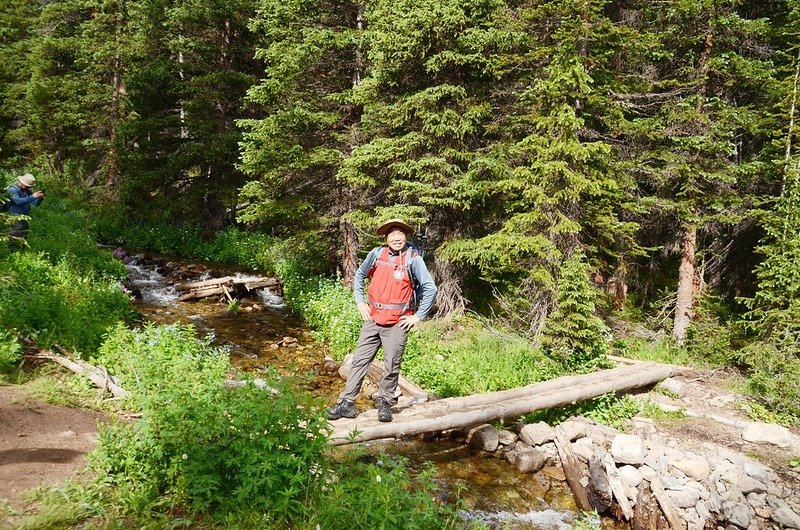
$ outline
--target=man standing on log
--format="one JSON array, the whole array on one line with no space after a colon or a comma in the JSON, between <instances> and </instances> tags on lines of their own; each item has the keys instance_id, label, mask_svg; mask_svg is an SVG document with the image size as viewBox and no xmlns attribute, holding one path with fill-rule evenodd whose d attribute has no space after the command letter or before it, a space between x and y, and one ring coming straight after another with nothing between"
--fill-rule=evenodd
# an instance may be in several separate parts
<instances>
[{"instance_id":1,"label":"man standing on log","mask_svg":"<svg viewBox=\"0 0 800 530\"><path fill-rule=\"evenodd\" d=\"M353 285L355 301L364 320L357 346L353 354L351 367L345 388L335 405L325 411L330 420L356 417L355 403L368 369L380 347L384 348L384 374L379 384L378 419L382 422L392 422L391 406L396 402L395 393L397 389L400 368L409 330L418 322L426 317L432 306L437 292L437 288L419 252L408 244L407 240L413 233L412 227L400 219L391 219L377 229L377 234L385 238L386 245L374 248L367 256L356 272ZM366 302L364 296L364 280L370 278Z\"/></svg>"},{"instance_id":2,"label":"man standing on log","mask_svg":"<svg viewBox=\"0 0 800 530\"><path fill-rule=\"evenodd\" d=\"M29 173L27 173L18 177L14 185L10 186L7 190L10 197L10 202L8 206L8 213L13 216L28 216L31 208L31 204L38 206L44 199L44 193L40 191L33 192L32 188L35 184L36 178ZM29 229L29 224L27 220L23 219L14 222L9 233L9 251L12 252L24 248L24 242L27 237Z\"/></svg>"}]
</instances>

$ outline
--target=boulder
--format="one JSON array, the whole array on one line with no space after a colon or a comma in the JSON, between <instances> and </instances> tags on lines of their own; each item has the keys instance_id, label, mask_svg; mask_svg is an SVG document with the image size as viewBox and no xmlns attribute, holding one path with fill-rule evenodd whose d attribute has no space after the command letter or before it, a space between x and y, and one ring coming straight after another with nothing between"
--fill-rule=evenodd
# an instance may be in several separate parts
<instances>
[{"instance_id":1,"label":"boulder","mask_svg":"<svg viewBox=\"0 0 800 530\"><path fill-rule=\"evenodd\" d=\"M634 435L619 434L613 438L611 446L611 454L617 464L626 464L639 465L643 463L645 459L645 449L644 444L641 438Z\"/></svg>"},{"instance_id":2,"label":"boulder","mask_svg":"<svg viewBox=\"0 0 800 530\"><path fill-rule=\"evenodd\" d=\"M562 431L566 440L573 441L586 436L587 428L587 423L578 419L570 419L558 425Z\"/></svg>"},{"instance_id":3,"label":"boulder","mask_svg":"<svg viewBox=\"0 0 800 530\"><path fill-rule=\"evenodd\" d=\"M800 516L784 501L780 499L777 499L771 503L774 507L772 515L772 520L786 528L796 529L800 529Z\"/></svg>"},{"instance_id":4,"label":"boulder","mask_svg":"<svg viewBox=\"0 0 800 530\"><path fill-rule=\"evenodd\" d=\"M692 508L699 502L700 498L699 492L692 488L681 486L682 487L668 489L666 492L674 504L680 508Z\"/></svg>"},{"instance_id":5,"label":"boulder","mask_svg":"<svg viewBox=\"0 0 800 530\"><path fill-rule=\"evenodd\" d=\"M643 475L636 467L629 465L624 465L618 469L619 475L622 482L634 488L635 488L641 483L643 479Z\"/></svg>"},{"instance_id":6,"label":"boulder","mask_svg":"<svg viewBox=\"0 0 800 530\"><path fill-rule=\"evenodd\" d=\"M789 448L792 444L792 434L790 430L782 426L773 424L757 422L751 422L744 430L742 434L742 439L750 443L775 445L782 448Z\"/></svg>"},{"instance_id":7,"label":"boulder","mask_svg":"<svg viewBox=\"0 0 800 530\"><path fill-rule=\"evenodd\" d=\"M699 482L703 480L710 474L710 466L707 460L703 457L697 456L698 457L678 458L670 461L671 465L682 472L688 477Z\"/></svg>"},{"instance_id":8,"label":"boulder","mask_svg":"<svg viewBox=\"0 0 800 530\"><path fill-rule=\"evenodd\" d=\"M545 422L537 422L539 423L525 425L520 432L520 438L525 442L533 446L537 446L554 440L555 436L555 430Z\"/></svg>"},{"instance_id":9,"label":"boulder","mask_svg":"<svg viewBox=\"0 0 800 530\"><path fill-rule=\"evenodd\" d=\"M547 462L548 456L541 451L536 449L532 449L516 453L515 464L516 468L522 473L537 473Z\"/></svg>"},{"instance_id":10,"label":"boulder","mask_svg":"<svg viewBox=\"0 0 800 530\"><path fill-rule=\"evenodd\" d=\"M723 503L722 510L723 516L732 524L741 529L747 529L750 523L755 516L755 512L749 504L732 501L726 501Z\"/></svg>"},{"instance_id":11,"label":"boulder","mask_svg":"<svg viewBox=\"0 0 800 530\"><path fill-rule=\"evenodd\" d=\"M500 430L498 434L499 438L499 444L506 446L512 446L516 443L518 439L518 435L513 432L503 429L505 430Z\"/></svg>"},{"instance_id":12,"label":"boulder","mask_svg":"<svg viewBox=\"0 0 800 530\"><path fill-rule=\"evenodd\" d=\"M492 452L498 448L499 442L499 433L497 429L491 425L487 424L483 424L470 430L467 436L467 442L471 447L479 449L483 451Z\"/></svg>"}]
</instances>

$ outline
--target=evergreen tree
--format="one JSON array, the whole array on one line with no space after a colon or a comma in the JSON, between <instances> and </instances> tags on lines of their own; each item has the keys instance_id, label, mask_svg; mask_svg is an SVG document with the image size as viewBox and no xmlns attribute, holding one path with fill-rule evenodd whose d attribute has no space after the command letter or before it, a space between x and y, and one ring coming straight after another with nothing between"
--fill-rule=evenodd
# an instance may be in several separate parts
<instances>
[{"instance_id":1,"label":"evergreen tree","mask_svg":"<svg viewBox=\"0 0 800 530\"><path fill-rule=\"evenodd\" d=\"M351 192L334 179L343 158L358 142L359 106L347 98L363 69L358 51L360 38L361 4L353 1L261 0L251 26L258 37L257 55L266 65L266 77L249 91L249 101L257 107L263 116L240 120L244 133L241 149L241 168L250 179L241 191L250 204L240 214L240 219L251 224L267 226L276 233L292 232L320 226L338 227L339 218L352 208ZM330 252L333 260L341 241L333 237Z\"/></svg>"},{"instance_id":2,"label":"evergreen tree","mask_svg":"<svg viewBox=\"0 0 800 530\"><path fill-rule=\"evenodd\" d=\"M362 226L368 226L382 217L372 220L370 213L391 206L385 215L401 215L425 228L429 245L434 248L457 235L471 233L483 224L485 216L479 207L484 201L479 174L489 161L484 160L485 130L492 117L492 97L503 69L504 54L517 38L506 26L507 6L500 0L436 0L425 4L378 0L369 4L366 12L367 28L364 36L369 74L354 92L352 99L363 107L361 126L362 141L344 162L338 174L339 179L362 190L361 195L371 197L360 205L365 213ZM457 267L435 254L435 268L440 286L437 302L440 314L463 311L462 277Z\"/></svg>"}]
</instances>

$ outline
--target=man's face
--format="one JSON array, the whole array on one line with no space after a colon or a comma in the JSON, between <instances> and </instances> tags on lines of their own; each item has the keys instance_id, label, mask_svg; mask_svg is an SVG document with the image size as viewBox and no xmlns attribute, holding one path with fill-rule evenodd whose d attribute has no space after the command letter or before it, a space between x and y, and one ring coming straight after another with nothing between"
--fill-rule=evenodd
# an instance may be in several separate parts
<instances>
[{"instance_id":1,"label":"man's face","mask_svg":"<svg viewBox=\"0 0 800 530\"><path fill-rule=\"evenodd\" d=\"M387 245L394 251L400 251L405 245L407 240L407 236L401 229L397 228L393 228L390 232L387 233L386 238Z\"/></svg>"}]
</instances>

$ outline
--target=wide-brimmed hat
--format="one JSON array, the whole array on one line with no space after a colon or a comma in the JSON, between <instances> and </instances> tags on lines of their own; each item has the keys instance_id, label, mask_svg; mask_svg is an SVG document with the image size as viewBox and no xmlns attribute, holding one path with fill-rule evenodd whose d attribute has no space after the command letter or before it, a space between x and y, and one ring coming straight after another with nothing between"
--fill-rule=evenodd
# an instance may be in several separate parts
<instances>
[{"instance_id":1,"label":"wide-brimmed hat","mask_svg":"<svg viewBox=\"0 0 800 530\"><path fill-rule=\"evenodd\" d=\"M377 235L384 237L390 232L392 228L398 228L404 232L408 238L414 233L414 229L408 224L401 219L390 219L381 225L376 231Z\"/></svg>"},{"instance_id":2,"label":"wide-brimmed hat","mask_svg":"<svg viewBox=\"0 0 800 530\"><path fill-rule=\"evenodd\" d=\"M27 187L32 187L36 181L36 179L32 174L28 173L25 174L17 177L18 182L26 186Z\"/></svg>"}]
</instances>

